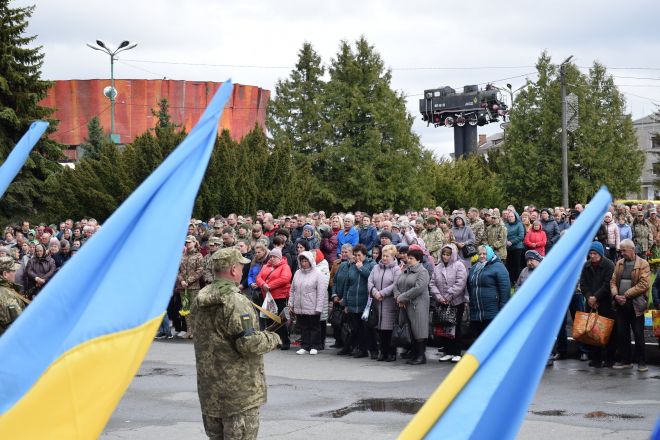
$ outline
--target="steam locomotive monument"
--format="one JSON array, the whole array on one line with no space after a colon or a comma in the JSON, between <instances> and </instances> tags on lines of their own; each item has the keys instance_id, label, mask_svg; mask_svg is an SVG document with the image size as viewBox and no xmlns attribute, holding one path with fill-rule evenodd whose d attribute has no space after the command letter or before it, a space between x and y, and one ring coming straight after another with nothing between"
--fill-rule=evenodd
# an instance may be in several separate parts
<instances>
[{"instance_id":1,"label":"steam locomotive monument","mask_svg":"<svg viewBox=\"0 0 660 440\"><path fill-rule=\"evenodd\" d=\"M507 107L502 101L500 92L495 86L488 84L485 89L480 91L477 85L470 85L464 86L463 91L458 93L451 87L424 90L424 97L419 102L422 119L435 126L444 126L454 129L454 158L465 157L477 151L477 126L482 126L506 118Z\"/></svg>"}]
</instances>

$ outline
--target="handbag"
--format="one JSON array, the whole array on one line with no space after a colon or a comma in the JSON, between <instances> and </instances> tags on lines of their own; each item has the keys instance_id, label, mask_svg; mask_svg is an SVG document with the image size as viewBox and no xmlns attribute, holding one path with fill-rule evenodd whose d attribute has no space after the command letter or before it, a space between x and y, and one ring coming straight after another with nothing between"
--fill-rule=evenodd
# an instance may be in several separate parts
<instances>
[{"instance_id":1,"label":"handbag","mask_svg":"<svg viewBox=\"0 0 660 440\"><path fill-rule=\"evenodd\" d=\"M465 244L463 248L462 249L462 253L463 257L467 259L470 258L478 253L477 248L474 244Z\"/></svg>"},{"instance_id":2,"label":"handbag","mask_svg":"<svg viewBox=\"0 0 660 440\"><path fill-rule=\"evenodd\" d=\"M432 324L441 325L456 325L457 321L457 307L449 305L440 304L433 310L432 317Z\"/></svg>"},{"instance_id":3,"label":"handbag","mask_svg":"<svg viewBox=\"0 0 660 440\"><path fill-rule=\"evenodd\" d=\"M394 325L392 332L391 341L391 346L396 347L409 348L412 344L413 337L410 322L407 313L405 313L405 319L402 323L398 323Z\"/></svg>"},{"instance_id":4,"label":"handbag","mask_svg":"<svg viewBox=\"0 0 660 440\"><path fill-rule=\"evenodd\" d=\"M332 327L339 327L341 326L344 319L344 314L343 310L341 306L337 304L333 304L333 307L329 317L329 321Z\"/></svg>"},{"instance_id":5,"label":"handbag","mask_svg":"<svg viewBox=\"0 0 660 440\"><path fill-rule=\"evenodd\" d=\"M378 326L379 320L379 313L378 302L376 301L372 301L369 312L369 314L367 322L367 326L370 328L375 328Z\"/></svg>"},{"instance_id":6,"label":"handbag","mask_svg":"<svg viewBox=\"0 0 660 440\"><path fill-rule=\"evenodd\" d=\"M605 317L598 314L598 312L589 313L577 311L574 319L572 333L574 340L584 343L588 345L604 347L609 343L610 338L614 325L614 320Z\"/></svg>"},{"instance_id":7,"label":"handbag","mask_svg":"<svg viewBox=\"0 0 660 440\"><path fill-rule=\"evenodd\" d=\"M344 322L341 326L341 336L342 340L345 344L349 342L351 338L352 330L348 322Z\"/></svg>"}]
</instances>

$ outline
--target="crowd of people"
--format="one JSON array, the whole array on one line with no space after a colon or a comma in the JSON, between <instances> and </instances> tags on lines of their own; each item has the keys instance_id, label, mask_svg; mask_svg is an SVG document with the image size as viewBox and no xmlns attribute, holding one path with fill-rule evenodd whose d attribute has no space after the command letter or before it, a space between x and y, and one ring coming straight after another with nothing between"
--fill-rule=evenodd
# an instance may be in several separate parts
<instances>
[{"instance_id":1,"label":"crowd of people","mask_svg":"<svg viewBox=\"0 0 660 440\"><path fill-rule=\"evenodd\" d=\"M256 305L268 307L288 318L288 324L277 328L284 351L298 345L297 355L315 355L326 348L326 331L331 328L337 355L394 363L399 357L412 365L426 364L427 343L431 338L439 347L440 362L458 362L471 341L480 335L583 211L579 204L572 209L524 207L521 211L510 205L505 210L469 208L446 212L440 207L396 214L389 210L371 216L361 212L326 214L322 211L275 218L272 214L260 211L255 216L219 215L205 221L191 219L171 300L157 338L193 338L194 300L200 289L214 281L211 257L219 249L236 247L250 263L245 265L239 288ZM636 363L639 371L646 371L643 316L648 306L651 283L649 262L660 258L660 222L654 205L612 205L593 241L568 312L597 310L599 314L615 320L615 328L608 346L603 349L578 343L579 357L593 367L630 368ZM26 306L59 270L101 226L95 219L67 220L57 225L23 223L6 227L0 258L3 285L12 285ZM568 347L565 321L548 364L566 358ZM399 341L402 327L407 327L410 339L403 350ZM652 305L659 307L657 280L652 289ZM262 313L262 330L274 322ZM290 336L295 327L299 340ZM631 332L636 343L632 353Z\"/></svg>"}]
</instances>

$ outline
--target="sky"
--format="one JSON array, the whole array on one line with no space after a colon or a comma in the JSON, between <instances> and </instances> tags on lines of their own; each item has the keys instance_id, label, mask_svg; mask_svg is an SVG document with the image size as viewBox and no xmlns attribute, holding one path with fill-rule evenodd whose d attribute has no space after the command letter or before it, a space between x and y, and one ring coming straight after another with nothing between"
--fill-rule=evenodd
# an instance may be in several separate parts
<instances>
[{"instance_id":1,"label":"sky","mask_svg":"<svg viewBox=\"0 0 660 440\"><path fill-rule=\"evenodd\" d=\"M626 97L628 110L635 120L656 111L660 98L660 33L658 23L660 4L657 0L633 0L629 2L556 0L551 2L514 0L506 2L436 2L381 0L308 2L300 0L259 1L185 0L115 0L111 2L91 0L14 0L12 6L37 5L28 29L46 54L41 76L48 80L109 78L109 56L85 46L98 39L117 45L124 40L137 41L137 48L121 54L115 68L115 78L130 78L223 81L230 77L236 83L259 86L274 92L277 80L288 77L304 41L310 42L327 66L336 55L341 40L352 42L364 35L381 55L387 67L392 69L392 87L408 96L407 107L415 119L413 129L420 137L423 145L440 158L454 151L452 129L428 126L420 118L418 102L424 89L449 85L457 89L468 84L485 84L491 82L500 87L510 82L514 90L535 78L535 62L544 49L558 64L571 54L575 63L586 71L596 61L605 65ZM479 128L479 133L489 135L500 131L498 123Z\"/></svg>"}]
</instances>

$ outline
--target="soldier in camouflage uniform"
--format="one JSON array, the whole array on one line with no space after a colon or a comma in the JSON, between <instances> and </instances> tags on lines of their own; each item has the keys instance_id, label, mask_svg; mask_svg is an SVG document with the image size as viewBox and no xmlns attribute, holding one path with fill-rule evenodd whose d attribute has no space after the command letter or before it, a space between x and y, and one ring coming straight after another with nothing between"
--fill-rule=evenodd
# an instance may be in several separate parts
<instances>
[{"instance_id":1,"label":"soldier in camouflage uniform","mask_svg":"<svg viewBox=\"0 0 660 440\"><path fill-rule=\"evenodd\" d=\"M214 253L219 250L221 245L222 241L219 237L210 237L208 243L208 252L206 256L204 256L203 264L204 268L202 277L203 287L212 283L214 279L212 260L211 258Z\"/></svg>"},{"instance_id":2,"label":"soldier in camouflage uniform","mask_svg":"<svg viewBox=\"0 0 660 440\"><path fill-rule=\"evenodd\" d=\"M13 322L17 319L24 307L28 302L18 294L19 287L15 283L16 270L20 267L11 257L0 257L0 337L6 331Z\"/></svg>"},{"instance_id":3,"label":"soldier in camouflage uniform","mask_svg":"<svg viewBox=\"0 0 660 440\"><path fill-rule=\"evenodd\" d=\"M200 291L194 303L196 335L194 342L196 359L198 392L206 434L213 440L252 440L257 438L259 423L259 407L266 403L266 386L263 359L263 354L275 349L282 343L277 333L258 330L258 317L253 308L250 300L240 293L238 286L243 273L243 266L249 263L235 247L217 251L212 257L215 281Z\"/></svg>"},{"instance_id":4,"label":"soldier in camouflage uniform","mask_svg":"<svg viewBox=\"0 0 660 440\"><path fill-rule=\"evenodd\" d=\"M472 230L475 237L475 247L483 244L487 244L486 237L486 232L485 230L486 226L484 222L479 215L479 210L475 208L470 208L468 212L468 225Z\"/></svg>"},{"instance_id":5,"label":"soldier in camouflage uniform","mask_svg":"<svg viewBox=\"0 0 660 440\"><path fill-rule=\"evenodd\" d=\"M429 216L426 220L426 229L420 233L420 238L424 241L426 248L437 264L440 260L440 252L442 248L446 243L446 239L442 230L437 227L437 221L435 217Z\"/></svg>"},{"instance_id":6,"label":"soldier in camouflage uniform","mask_svg":"<svg viewBox=\"0 0 660 440\"><path fill-rule=\"evenodd\" d=\"M199 251L199 246L195 237L191 235L186 237L186 252L183 257L180 264L175 288L181 296L182 300L182 309L186 310L186 300L189 307L193 303L196 296L200 289L200 281L203 275L204 265L203 257ZM194 328L192 314L192 309L186 317L187 334L179 336L182 337L192 338Z\"/></svg>"},{"instance_id":7,"label":"soldier in camouflage uniform","mask_svg":"<svg viewBox=\"0 0 660 440\"><path fill-rule=\"evenodd\" d=\"M490 223L486 229L486 243L491 246L497 255L502 261L504 263L507 257L507 250L506 245L508 234L508 230L502 223L499 215L493 214L490 218Z\"/></svg>"}]
</instances>

